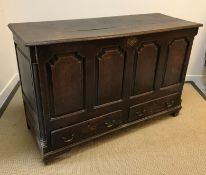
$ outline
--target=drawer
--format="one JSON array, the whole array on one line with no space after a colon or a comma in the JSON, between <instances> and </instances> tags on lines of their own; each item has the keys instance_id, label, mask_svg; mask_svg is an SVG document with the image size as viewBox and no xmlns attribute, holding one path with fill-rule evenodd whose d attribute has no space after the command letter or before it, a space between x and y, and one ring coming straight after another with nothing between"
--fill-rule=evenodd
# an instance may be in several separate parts
<instances>
[{"instance_id":1,"label":"drawer","mask_svg":"<svg viewBox=\"0 0 206 175\"><path fill-rule=\"evenodd\" d=\"M140 105L137 105L130 107L129 117L129 121L131 121L143 118L149 115L157 113L162 111L167 110L179 105L180 103L179 95L175 94L176 95L171 95L167 97L158 99L158 100L151 101Z\"/></svg>"},{"instance_id":2,"label":"drawer","mask_svg":"<svg viewBox=\"0 0 206 175\"><path fill-rule=\"evenodd\" d=\"M120 125L122 120L122 111L120 110L118 110L96 118L88 120L84 122L67 127L52 131L51 134L51 143L53 148L56 148L68 145L73 144L81 140L95 135L106 131L114 128Z\"/></svg>"}]
</instances>

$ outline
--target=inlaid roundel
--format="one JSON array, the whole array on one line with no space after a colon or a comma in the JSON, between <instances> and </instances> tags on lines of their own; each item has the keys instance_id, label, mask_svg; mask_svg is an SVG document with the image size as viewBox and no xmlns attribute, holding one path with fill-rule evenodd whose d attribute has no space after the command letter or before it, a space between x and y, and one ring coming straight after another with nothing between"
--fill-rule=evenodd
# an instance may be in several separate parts
<instances>
[{"instance_id":1,"label":"inlaid roundel","mask_svg":"<svg viewBox=\"0 0 206 175\"><path fill-rule=\"evenodd\" d=\"M113 48L110 48L102 49L100 53L98 55L96 61L96 90L97 92L96 105L106 104L107 103L116 101L122 98L122 89L123 85L124 73L125 56L124 52L121 48L117 47Z\"/></svg>"},{"instance_id":2,"label":"inlaid roundel","mask_svg":"<svg viewBox=\"0 0 206 175\"><path fill-rule=\"evenodd\" d=\"M84 64L83 59L79 54L75 53L66 53L68 54L63 54L57 55L52 59L50 60L49 67L50 72L49 75L51 79L51 110L53 114L54 115L58 115L75 112L83 108L84 95L83 90L84 86L83 75L83 68L84 70L83 62Z\"/></svg>"}]
</instances>

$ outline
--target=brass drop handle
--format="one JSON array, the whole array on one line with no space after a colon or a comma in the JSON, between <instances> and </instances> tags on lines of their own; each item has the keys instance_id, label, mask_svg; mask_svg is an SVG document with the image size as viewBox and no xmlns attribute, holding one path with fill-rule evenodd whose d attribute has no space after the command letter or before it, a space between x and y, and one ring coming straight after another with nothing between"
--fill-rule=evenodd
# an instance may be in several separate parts
<instances>
[{"instance_id":1,"label":"brass drop handle","mask_svg":"<svg viewBox=\"0 0 206 175\"><path fill-rule=\"evenodd\" d=\"M143 114L147 111L145 109L142 111L138 111L134 114L138 117L141 117L145 115Z\"/></svg>"},{"instance_id":2,"label":"brass drop handle","mask_svg":"<svg viewBox=\"0 0 206 175\"><path fill-rule=\"evenodd\" d=\"M174 105L174 101L170 101L172 102L167 102L166 104L167 108L169 108L173 106Z\"/></svg>"},{"instance_id":3,"label":"brass drop handle","mask_svg":"<svg viewBox=\"0 0 206 175\"><path fill-rule=\"evenodd\" d=\"M95 130L96 128L96 126L92 126L89 121L87 124L89 129L91 130Z\"/></svg>"},{"instance_id":4,"label":"brass drop handle","mask_svg":"<svg viewBox=\"0 0 206 175\"><path fill-rule=\"evenodd\" d=\"M67 139L66 137L62 137L62 139L63 139L65 143L67 143L71 142L74 138L74 134L72 134L71 138Z\"/></svg>"},{"instance_id":5,"label":"brass drop handle","mask_svg":"<svg viewBox=\"0 0 206 175\"><path fill-rule=\"evenodd\" d=\"M114 125L116 121L114 120L111 121L113 122L105 122L106 127L109 128L113 126L114 126Z\"/></svg>"},{"instance_id":6,"label":"brass drop handle","mask_svg":"<svg viewBox=\"0 0 206 175\"><path fill-rule=\"evenodd\" d=\"M144 114L143 113L138 111L138 112L135 113L137 117L142 117Z\"/></svg>"}]
</instances>

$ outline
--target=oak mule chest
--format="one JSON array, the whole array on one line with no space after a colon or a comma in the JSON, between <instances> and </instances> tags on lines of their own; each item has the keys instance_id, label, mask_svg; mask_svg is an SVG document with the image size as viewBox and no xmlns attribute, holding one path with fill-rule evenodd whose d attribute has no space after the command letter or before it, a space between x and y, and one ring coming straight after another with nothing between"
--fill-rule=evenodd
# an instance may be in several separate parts
<instances>
[{"instance_id":1,"label":"oak mule chest","mask_svg":"<svg viewBox=\"0 0 206 175\"><path fill-rule=\"evenodd\" d=\"M187 21L156 13L150 14L71 20L8 24L12 32L15 45L23 99L26 116L27 125L35 137L41 152L44 162L64 152L74 146L139 122L148 119L161 115L171 114L177 115L181 107L181 95L194 37L196 35L201 24Z\"/></svg>"}]
</instances>

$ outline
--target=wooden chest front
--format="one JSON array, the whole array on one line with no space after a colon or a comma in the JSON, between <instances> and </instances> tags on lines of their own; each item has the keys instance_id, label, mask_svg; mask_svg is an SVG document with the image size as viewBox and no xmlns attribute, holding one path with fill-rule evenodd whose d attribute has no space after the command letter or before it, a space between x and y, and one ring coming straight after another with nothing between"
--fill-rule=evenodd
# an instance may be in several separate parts
<instances>
[{"instance_id":1,"label":"wooden chest front","mask_svg":"<svg viewBox=\"0 0 206 175\"><path fill-rule=\"evenodd\" d=\"M117 26L120 34L115 34L112 28L113 36L107 35L103 37L93 37L99 34L89 31L90 38L85 36L81 39L77 38L72 41L64 39L43 41L40 40L35 43L26 43L18 35L14 34L15 43L22 88L22 91L25 107L27 122L36 137L42 152L43 158L46 160L78 144L95 138L105 134L147 119L164 114L177 114L181 107L181 95L190 54L194 37L197 33L199 24L195 23L186 23L178 28L179 21L173 29L163 27L155 31L147 29L147 33L139 29L139 33L135 32L125 33L126 28ZM143 19L137 16L127 17L130 21L131 28L135 19ZM21 31L21 25L16 25L17 32ZM112 19L102 19L110 24ZM113 16L114 24L119 24L115 18ZM15 24L9 27L14 31L15 29ZM33 37L27 36L28 41L33 39ZM71 22L70 26L73 30L74 23ZM46 21L41 25L47 26ZM128 23L127 21L122 18L123 22ZM54 37L59 34L54 32ZM165 18L159 14L165 20L170 17ZM150 15L148 19L152 20ZM63 25L59 22L59 26Z\"/></svg>"}]
</instances>

